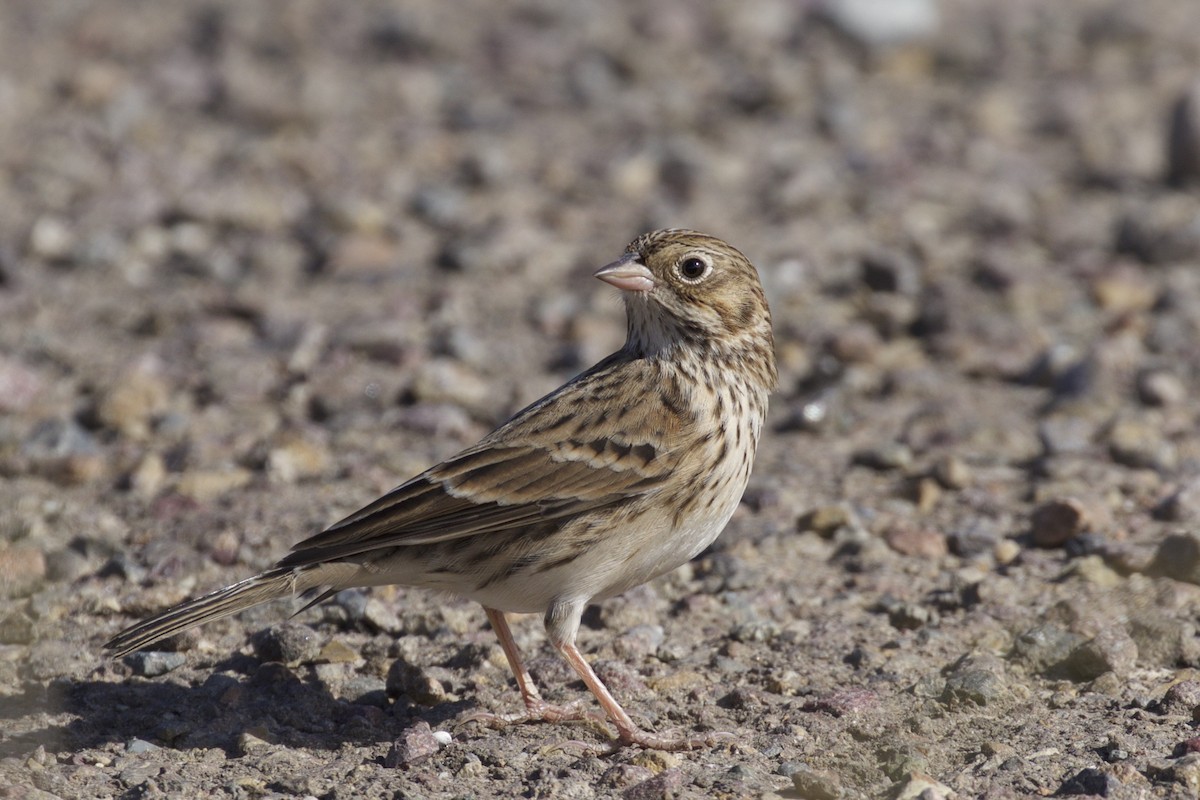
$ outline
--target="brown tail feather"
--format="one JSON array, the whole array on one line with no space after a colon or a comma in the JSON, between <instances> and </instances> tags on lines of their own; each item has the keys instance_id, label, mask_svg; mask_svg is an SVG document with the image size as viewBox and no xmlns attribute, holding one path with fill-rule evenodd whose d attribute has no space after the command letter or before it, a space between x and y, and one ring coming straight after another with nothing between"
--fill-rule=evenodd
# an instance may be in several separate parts
<instances>
[{"instance_id":1,"label":"brown tail feather","mask_svg":"<svg viewBox=\"0 0 1200 800\"><path fill-rule=\"evenodd\" d=\"M104 645L117 658L195 626L231 615L249 607L271 600L295 595L297 587L297 571L293 568L271 570L200 597L187 601L123 630Z\"/></svg>"}]
</instances>

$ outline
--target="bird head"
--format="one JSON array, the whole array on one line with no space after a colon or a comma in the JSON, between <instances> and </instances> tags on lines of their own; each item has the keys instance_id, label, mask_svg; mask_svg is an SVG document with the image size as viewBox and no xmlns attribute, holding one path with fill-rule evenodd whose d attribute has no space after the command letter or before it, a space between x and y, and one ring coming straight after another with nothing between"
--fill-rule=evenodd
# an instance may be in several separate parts
<instances>
[{"instance_id":1,"label":"bird head","mask_svg":"<svg viewBox=\"0 0 1200 800\"><path fill-rule=\"evenodd\" d=\"M668 229L645 234L632 241L621 258L597 271L594 276L622 290L628 317L627 348L648 356L668 353L679 347L694 347L720 357L752 355L763 361L773 386L775 373L770 312L756 269L741 252L720 239L691 230Z\"/></svg>"}]
</instances>

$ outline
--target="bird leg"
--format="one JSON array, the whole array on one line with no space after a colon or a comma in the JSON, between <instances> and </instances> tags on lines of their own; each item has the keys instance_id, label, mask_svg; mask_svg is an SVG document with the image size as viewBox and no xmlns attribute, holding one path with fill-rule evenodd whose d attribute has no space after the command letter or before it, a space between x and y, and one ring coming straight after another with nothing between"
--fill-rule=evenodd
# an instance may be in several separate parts
<instances>
[{"instance_id":1,"label":"bird leg","mask_svg":"<svg viewBox=\"0 0 1200 800\"><path fill-rule=\"evenodd\" d=\"M574 627L564 637L556 625L548 625L547 629L554 645L596 698L617 730L617 739L609 753L629 744L657 750L687 750L714 745L718 739L727 738L729 734L716 734L700 737L672 737L645 731L638 727L596 674L572 640ZM479 711L462 719L462 723L477 721L496 727L527 722L559 722L584 720L603 725L604 717L583 709L581 701L563 705L553 705L543 700L522 661L504 612L485 606L487 617L497 635L515 678L526 708L523 714L501 715Z\"/></svg>"},{"instance_id":2,"label":"bird leg","mask_svg":"<svg viewBox=\"0 0 1200 800\"><path fill-rule=\"evenodd\" d=\"M618 735L613 751L627 745L637 745L647 749L676 751L711 746L719 739L727 736L722 734L700 737L671 737L644 731L637 726L599 678L573 642L566 641L556 643L557 648L597 699L617 729Z\"/></svg>"},{"instance_id":3,"label":"bird leg","mask_svg":"<svg viewBox=\"0 0 1200 800\"><path fill-rule=\"evenodd\" d=\"M504 612L484 606L485 613L498 638L514 676L526 708L526 713L503 715L481 712L471 714L462 719L462 723L477 721L496 727L534 721L557 722L586 720L603 724L603 717L583 708L584 702L578 701L563 705L556 705L546 702L541 696L521 658L505 616Z\"/></svg>"}]
</instances>

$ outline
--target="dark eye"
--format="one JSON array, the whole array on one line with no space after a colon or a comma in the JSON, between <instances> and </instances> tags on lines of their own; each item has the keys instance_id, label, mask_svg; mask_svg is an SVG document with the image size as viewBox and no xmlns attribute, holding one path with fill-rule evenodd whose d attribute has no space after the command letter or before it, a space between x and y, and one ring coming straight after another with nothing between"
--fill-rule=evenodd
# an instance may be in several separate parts
<instances>
[{"instance_id":1,"label":"dark eye","mask_svg":"<svg viewBox=\"0 0 1200 800\"><path fill-rule=\"evenodd\" d=\"M697 257L690 257L681 262L679 269L681 276L688 280L697 280L703 277L710 266L705 261Z\"/></svg>"}]
</instances>

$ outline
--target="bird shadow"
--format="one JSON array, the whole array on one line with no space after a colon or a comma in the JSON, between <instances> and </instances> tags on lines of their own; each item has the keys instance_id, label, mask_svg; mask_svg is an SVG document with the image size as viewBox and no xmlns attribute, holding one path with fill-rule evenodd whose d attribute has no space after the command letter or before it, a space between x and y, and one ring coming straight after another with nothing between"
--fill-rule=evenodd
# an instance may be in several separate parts
<instances>
[{"instance_id":1,"label":"bird shadow","mask_svg":"<svg viewBox=\"0 0 1200 800\"><path fill-rule=\"evenodd\" d=\"M45 685L27 684L23 692L6 695L0 703L0 728L8 731L0 740L0 758L25 756L41 748L50 753L75 752L138 739L170 749L221 749L231 758L243 754L246 735L291 748L337 750L347 744L369 746L392 741L415 722L424 721L436 730L477 706L471 701L448 701L432 707L415 705L403 697L390 699L382 689L367 691L358 696L335 697L310 669L298 672L278 662L259 662L242 656L217 664L199 685L187 685L169 675L161 678L122 677L116 680L60 678Z\"/></svg>"}]
</instances>

